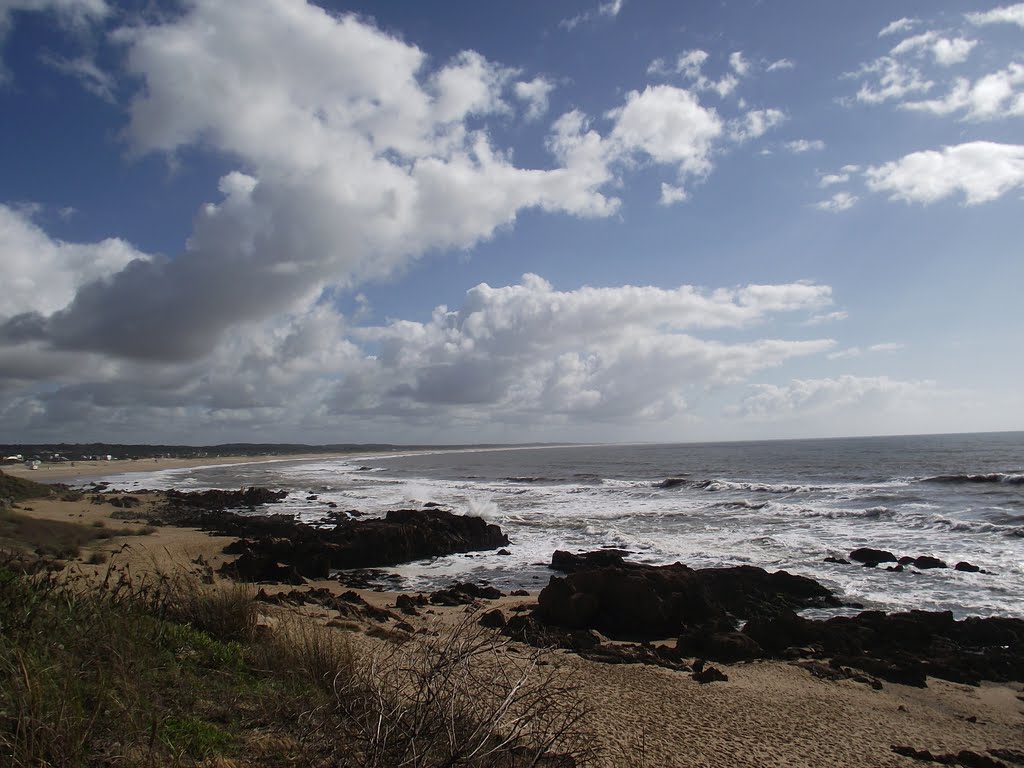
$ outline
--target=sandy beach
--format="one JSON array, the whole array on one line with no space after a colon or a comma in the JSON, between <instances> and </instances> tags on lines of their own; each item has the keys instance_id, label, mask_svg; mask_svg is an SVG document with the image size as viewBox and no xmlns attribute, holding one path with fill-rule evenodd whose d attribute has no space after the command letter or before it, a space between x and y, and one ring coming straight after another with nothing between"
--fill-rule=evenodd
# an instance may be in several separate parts
<instances>
[{"instance_id":1,"label":"sandy beach","mask_svg":"<svg viewBox=\"0 0 1024 768\"><path fill-rule=\"evenodd\" d=\"M310 453L279 456L225 456L190 458L117 459L107 461L81 461L58 463L45 463L33 470L21 464L16 464L0 467L2 471L10 475L30 479L37 482L74 484L113 475L136 472L149 472L170 469L183 469L216 465L226 465L283 461L344 458L355 459L368 454L360 453Z\"/></svg>"},{"instance_id":2,"label":"sandy beach","mask_svg":"<svg viewBox=\"0 0 1024 768\"><path fill-rule=\"evenodd\" d=\"M580 686L590 711L589 726L602 755L595 764L603 766L844 766L914 766L920 762L893 753L892 745L907 745L937 754L997 749L1024 751L1024 685L987 683L975 687L931 679L924 690L887 682L880 691L853 680L830 681L784 661L720 665L729 681L702 685L683 672L636 664L611 665L585 660L567 651L554 651L546 658L565 679ZM148 535L104 539L83 550L73 568L99 573L108 566L84 563L97 550L138 576L182 568L200 558L215 570L230 558L221 552L228 540L192 529L163 526ZM19 504L19 512L41 519L75 522L90 526L142 526L125 521L125 512L107 502L93 503L87 497L77 501L38 500ZM360 626L320 607L303 611L308 620L337 625L360 645L373 646L401 633L389 626ZM417 632L446 632L473 608L431 606L416 616L401 617ZM483 600L479 611L497 607L507 612L535 600L535 596ZM395 611L397 593L360 590L360 595L372 605ZM299 590L328 589L337 594L348 589L335 581L311 581ZM292 591L292 586L266 585L267 593ZM155 503L159 496L143 496L143 504ZM510 643L509 660L515 656L516 643ZM495 633L495 642L509 643Z\"/></svg>"}]
</instances>

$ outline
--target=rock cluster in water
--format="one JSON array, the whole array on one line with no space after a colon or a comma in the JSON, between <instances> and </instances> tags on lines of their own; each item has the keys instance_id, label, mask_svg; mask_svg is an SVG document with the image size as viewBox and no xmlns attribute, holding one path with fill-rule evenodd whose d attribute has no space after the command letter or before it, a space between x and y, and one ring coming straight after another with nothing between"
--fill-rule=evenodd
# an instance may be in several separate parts
<instances>
[{"instance_id":1,"label":"rock cluster in water","mask_svg":"<svg viewBox=\"0 0 1024 768\"><path fill-rule=\"evenodd\" d=\"M838 600L815 580L782 572L771 573L748 566L694 570L680 564L657 567L625 562L621 554L604 551L579 555L557 552L551 565L568 573L565 577L554 577L540 594L534 612L509 619L503 631L528 642L558 644L599 660L640 661L678 668L683 659L696 657L727 663L765 658L826 660L837 675L850 666L882 680L923 687L928 676L969 684L985 681L1024 681L1024 620L996 617L955 620L951 612L914 612L891 614L874 611L813 621L795 613L802 608L840 605ZM606 643L604 637L642 642L631 649ZM650 644L674 639L676 644Z\"/></svg>"},{"instance_id":2,"label":"rock cluster in water","mask_svg":"<svg viewBox=\"0 0 1024 768\"><path fill-rule=\"evenodd\" d=\"M442 509L390 510L383 519L354 520L343 514L331 516L332 527L318 527L301 523L286 515L246 516L226 510L279 501L284 493L259 489L248 489L243 491L215 491L168 494L168 503L157 514L164 522L193 527L238 538L224 549L225 553L240 555L235 561L225 566L225 573L247 581L272 581L298 584L305 578L327 578L332 570L381 567L456 553L497 549L510 543L499 527L476 517L458 515Z\"/></svg>"}]
</instances>

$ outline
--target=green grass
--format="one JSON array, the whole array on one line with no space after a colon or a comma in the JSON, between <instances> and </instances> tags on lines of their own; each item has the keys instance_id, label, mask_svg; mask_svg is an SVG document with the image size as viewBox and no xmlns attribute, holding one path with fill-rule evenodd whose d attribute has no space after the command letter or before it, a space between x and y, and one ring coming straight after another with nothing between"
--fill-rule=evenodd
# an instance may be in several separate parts
<instances>
[{"instance_id":1,"label":"green grass","mask_svg":"<svg viewBox=\"0 0 1024 768\"><path fill-rule=\"evenodd\" d=\"M171 718L164 722L160 729L160 738L173 754L187 754L190 758L200 759L226 754L230 752L235 740L232 735L220 729L217 725L194 718L188 717L183 719Z\"/></svg>"}]
</instances>

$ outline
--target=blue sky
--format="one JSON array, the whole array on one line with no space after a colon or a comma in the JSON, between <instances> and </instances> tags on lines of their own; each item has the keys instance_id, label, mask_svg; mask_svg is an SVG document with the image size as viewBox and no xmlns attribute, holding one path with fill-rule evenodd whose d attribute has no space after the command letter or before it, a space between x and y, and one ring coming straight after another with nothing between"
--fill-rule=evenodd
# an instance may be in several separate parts
<instances>
[{"instance_id":1,"label":"blue sky","mask_svg":"<svg viewBox=\"0 0 1024 768\"><path fill-rule=\"evenodd\" d=\"M337 3L277 0L112 3L107 0L0 0L0 261L7 286L0 297L0 433L10 440L401 442L705 440L1024 429L1022 334L1024 155L1024 4L783 2Z\"/></svg>"}]
</instances>

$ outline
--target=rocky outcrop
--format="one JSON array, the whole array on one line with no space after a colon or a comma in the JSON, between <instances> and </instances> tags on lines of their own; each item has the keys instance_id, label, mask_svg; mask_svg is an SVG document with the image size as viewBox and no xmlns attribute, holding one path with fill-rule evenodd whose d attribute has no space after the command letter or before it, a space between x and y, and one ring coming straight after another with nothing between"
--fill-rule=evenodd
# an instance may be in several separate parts
<instances>
[{"instance_id":1,"label":"rocky outcrop","mask_svg":"<svg viewBox=\"0 0 1024 768\"><path fill-rule=\"evenodd\" d=\"M554 577L538 597L538 606L531 615L510 618L504 632L533 644L558 645L599 660L632 657L645 663L678 664L683 657L730 663L766 658L827 660L834 669L852 668L868 674L865 678L923 687L928 676L969 684L990 681L1024 681L1024 619L992 617L955 620L951 612L914 612L891 614L873 611L821 620L808 620L795 613L802 608L840 604L826 588L809 578L748 567L694 570L680 564L657 567L629 563L601 552L597 556L560 554L558 564L573 569L564 577ZM603 637L642 641L640 646L610 647ZM675 647L645 645L649 640L677 637Z\"/></svg>"},{"instance_id":2,"label":"rocky outcrop","mask_svg":"<svg viewBox=\"0 0 1024 768\"><path fill-rule=\"evenodd\" d=\"M278 503L288 496L287 491L276 491L261 487L251 487L246 489L234 490L210 490L198 492L184 492L171 489L165 492L165 497L173 504L177 504L194 509L215 510L223 510L243 508L253 508L271 503Z\"/></svg>"},{"instance_id":3,"label":"rocky outcrop","mask_svg":"<svg viewBox=\"0 0 1024 768\"><path fill-rule=\"evenodd\" d=\"M347 514L333 514L330 519L334 527L316 527L299 522L287 515L240 515L224 509L248 503L258 504L282 498L284 493L251 487L243 492L209 491L196 494L168 493L168 503L154 513L157 522L194 527L239 539L225 547L225 553L249 557L247 564L275 563L292 567L304 578L327 578L331 570L386 567L417 560L473 551L497 549L510 543L499 527L476 517L459 515L439 509L389 511L383 519L351 519Z\"/></svg>"},{"instance_id":4,"label":"rocky outcrop","mask_svg":"<svg viewBox=\"0 0 1024 768\"><path fill-rule=\"evenodd\" d=\"M280 605L316 605L336 612L343 618L361 621L370 620L378 622L400 621L399 617L389 611L372 605L354 591L347 591L337 596L324 587L319 589L297 590L270 595L261 589L257 596L259 601Z\"/></svg>"},{"instance_id":5,"label":"rocky outcrop","mask_svg":"<svg viewBox=\"0 0 1024 768\"><path fill-rule=\"evenodd\" d=\"M807 654L821 658L832 658L834 663L855 667L884 680L923 687L928 676L969 684L977 684L982 680L1003 681L1024 680L1024 620L995 617L954 620L952 612L915 612L887 614L877 611L865 611L853 617L836 617L823 621L811 621L788 612L771 618L748 622L742 631L763 648L766 656L789 658Z\"/></svg>"},{"instance_id":6,"label":"rocky outcrop","mask_svg":"<svg viewBox=\"0 0 1024 768\"><path fill-rule=\"evenodd\" d=\"M449 606L468 605L482 599L494 600L503 596L499 589L489 586L481 586L467 582L453 583L450 587L430 593L429 602L434 605Z\"/></svg>"},{"instance_id":7,"label":"rocky outcrop","mask_svg":"<svg viewBox=\"0 0 1024 768\"><path fill-rule=\"evenodd\" d=\"M543 623L570 629L592 628L614 638L661 638L678 636L685 628L732 621L736 619L771 616L783 610L840 604L828 590L813 580L781 571L772 573L750 566L695 570L681 564L656 567L622 562L620 556L613 564L603 567L583 568L586 561L607 556L605 552L577 556L576 569L563 578L554 577L540 593L536 615Z\"/></svg>"},{"instance_id":8,"label":"rocky outcrop","mask_svg":"<svg viewBox=\"0 0 1024 768\"><path fill-rule=\"evenodd\" d=\"M859 548L849 553L849 559L871 566L886 562L897 562L897 558L892 552L870 548Z\"/></svg>"}]
</instances>

